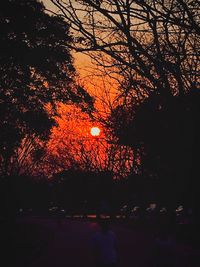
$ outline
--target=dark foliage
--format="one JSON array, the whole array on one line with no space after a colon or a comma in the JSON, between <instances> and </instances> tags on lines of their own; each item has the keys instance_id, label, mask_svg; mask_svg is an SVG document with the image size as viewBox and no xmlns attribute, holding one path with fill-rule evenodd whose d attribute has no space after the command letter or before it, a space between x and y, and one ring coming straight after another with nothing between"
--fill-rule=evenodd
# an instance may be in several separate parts
<instances>
[{"instance_id":1,"label":"dark foliage","mask_svg":"<svg viewBox=\"0 0 200 267\"><path fill-rule=\"evenodd\" d=\"M106 199L109 203L112 196L112 190L113 182L111 173L107 172L84 172L76 170L67 170L56 175L52 184L52 192L54 192L54 202L56 202L58 206L63 206L69 209L82 209L85 202L86 201L89 209L96 209L99 203L102 199Z\"/></svg>"},{"instance_id":2,"label":"dark foliage","mask_svg":"<svg viewBox=\"0 0 200 267\"><path fill-rule=\"evenodd\" d=\"M73 81L75 73L72 59L68 45L72 42L72 37L70 36L68 24L58 16L51 16L45 12L45 9L42 3L36 0L2 0L0 6L0 91L0 153L1 175L8 175L8 166L12 158L16 156L15 152L25 137L46 139L53 122L49 116L46 109L46 104L50 103L54 108L56 101L87 102L89 95L83 90L77 89Z\"/></svg>"},{"instance_id":3,"label":"dark foliage","mask_svg":"<svg viewBox=\"0 0 200 267\"><path fill-rule=\"evenodd\" d=\"M146 99L143 103L131 109L124 111L123 107L118 107L111 119L115 134L117 134L120 143L133 147L133 149L138 151L140 159L140 169L141 181L146 180L143 184L143 191L149 191L158 197L160 201L171 202L180 202L195 205L198 195L198 176L199 172L198 163L198 152L200 148L199 135L200 137L200 127L199 112L200 94L198 90L193 90L182 96L172 96L168 98L162 96L158 94L154 94ZM120 113L124 119L119 122ZM123 116L123 111L127 115Z\"/></svg>"}]
</instances>

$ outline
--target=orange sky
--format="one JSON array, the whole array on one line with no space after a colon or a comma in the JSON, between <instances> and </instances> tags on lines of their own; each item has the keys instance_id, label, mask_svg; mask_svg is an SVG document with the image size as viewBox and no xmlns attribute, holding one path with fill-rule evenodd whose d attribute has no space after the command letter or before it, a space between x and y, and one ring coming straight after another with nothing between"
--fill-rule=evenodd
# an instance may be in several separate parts
<instances>
[{"instance_id":1,"label":"orange sky","mask_svg":"<svg viewBox=\"0 0 200 267\"><path fill-rule=\"evenodd\" d=\"M92 63L90 57L81 53L79 53L73 52L74 62L76 69L79 74L79 81L90 94L95 97L96 102L96 106L100 112L104 115L108 112L110 108L109 107L112 103L116 96L117 92L116 88L117 86L114 81L111 82L109 78L104 77L100 77L95 65ZM53 5L50 0L43 0L43 2L47 9L54 11L54 12L58 12L58 8Z\"/></svg>"},{"instance_id":2,"label":"orange sky","mask_svg":"<svg viewBox=\"0 0 200 267\"><path fill-rule=\"evenodd\" d=\"M113 172L116 177L122 176L128 174L132 167L133 155L131 148L118 145L111 142L107 142L108 134L105 128L104 130L101 125L96 122L94 123L90 118L88 114L81 112L79 108L74 105L65 105L60 103L58 109L58 116L55 117L56 124L51 131L51 136L47 146L47 161L53 162L53 169L46 172L58 172L68 168L74 168L78 167L81 169L89 171L97 171L108 170ZM99 136L92 136L90 131L93 126L99 127L101 131Z\"/></svg>"},{"instance_id":3,"label":"orange sky","mask_svg":"<svg viewBox=\"0 0 200 267\"><path fill-rule=\"evenodd\" d=\"M54 162L59 162L60 166L54 166L60 168L66 168L77 163L81 166L87 169L87 165L89 162L89 168L102 170L103 169L111 169L119 175L121 171L125 172L130 170L132 160L121 160L120 156L124 153L132 158L133 156L129 147L125 148L111 144L106 141L108 137L106 133L106 129L103 129L103 126L98 123L98 117L105 118L109 115L113 101L116 97L117 93L117 86L116 82L108 77L103 75L99 68L91 61L90 57L81 53L77 53L73 52L74 64L79 75L78 77L78 81L95 99L95 106L98 111L94 114L97 118L96 122L91 119L88 114L82 112L74 105L65 105L61 104L58 107L59 116L56 117L57 126L52 128L51 137L48 146L48 151ZM101 130L100 136L96 138L91 135L90 131L93 126L98 126ZM55 12L57 11L54 5L48 0L43 0L43 2L47 8Z\"/></svg>"}]
</instances>

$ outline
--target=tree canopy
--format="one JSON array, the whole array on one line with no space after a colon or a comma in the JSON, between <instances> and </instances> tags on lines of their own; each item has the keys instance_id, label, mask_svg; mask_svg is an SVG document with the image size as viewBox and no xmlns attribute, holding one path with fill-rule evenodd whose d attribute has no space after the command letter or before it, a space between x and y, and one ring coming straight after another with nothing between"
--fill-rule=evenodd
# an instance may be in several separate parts
<instances>
[{"instance_id":1,"label":"tree canopy","mask_svg":"<svg viewBox=\"0 0 200 267\"><path fill-rule=\"evenodd\" d=\"M90 97L84 89L75 85L75 71L72 57L70 53L69 45L73 40L70 34L68 25L60 16L50 15L45 12L45 8L41 1L33 0L4 0L1 2L0 21L0 27L1 31L0 38L0 126L1 130L0 135L0 153L1 175L7 174L12 172L10 164L14 167L14 162L19 162L25 152L29 151L34 142L47 137L53 122L47 109L47 104L54 108L57 101L64 102L84 102L91 101Z\"/></svg>"},{"instance_id":2,"label":"tree canopy","mask_svg":"<svg viewBox=\"0 0 200 267\"><path fill-rule=\"evenodd\" d=\"M199 121L198 116L200 73L199 57L200 39L200 25L199 0L171 0L167 1L159 0L152 1L148 0L104 0L100 1L88 0L83 1L57 0L51 0L60 10L60 14L70 22L77 38L73 48L88 54L112 77L112 73L119 77L119 91L120 95L118 104L111 112L110 123L106 123L114 129L114 134L118 136L120 143L133 147L136 163L141 167L135 169L136 173L148 177L160 178L163 183L163 188L169 197L173 187L176 195L194 195L193 200L198 195L195 189L197 182L195 171L199 173L196 160L199 147Z\"/></svg>"},{"instance_id":3,"label":"tree canopy","mask_svg":"<svg viewBox=\"0 0 200 267\"><path fill-rule=\"evenodd\" d=\"M120 1L114 0L105 0L99 1L87 0L83 1L57 0L51 0L60 10L60 14L68 20L72 28L76 33L76 41L74 48L85 53L90 53L97 63L112 68L123 76L129 73L129 83L131 82L130 88L138 95L144 97L155 91L166 95L183 94L191 89L199 86L199 28L199 1L180 0L174 0L164 1L158 0L154 1L144 0L140 1L124 0Z\"/></svg>"}]
</instances>

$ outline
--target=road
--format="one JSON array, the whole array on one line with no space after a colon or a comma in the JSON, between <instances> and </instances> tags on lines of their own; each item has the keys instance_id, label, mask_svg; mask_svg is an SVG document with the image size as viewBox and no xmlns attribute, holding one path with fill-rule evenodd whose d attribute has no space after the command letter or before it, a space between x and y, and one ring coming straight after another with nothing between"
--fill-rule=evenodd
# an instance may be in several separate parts
<instances>
[{"instance_id":1,"label":"road","mask_svg":"<svg viewBox=\"0 0 200 267\"><path fill-rule=\"evenodd\" d=\"M28 220L32 223L43 226L41 227L47 226L54 231L54 238L51 239L43 250L33 259L27 265L27 267L85 267L83 266L91 267L93 266L92 255L90 244L91 238L94 232L98 230L98 225L93 221L76 220L64 219L60 225L55 219L29 218ZM152 259L152 252L154 241L153 236L151 232L127 227L124 225L111 225L112 230L116 233L118 239L120 259L119 267L147 267L152 266L150 263ZM200 266L191 263L191 253L195 254L193 250L186 245L176 244L176 256L175 267L186 267Z\"/></svg>"},{"instance_id":2,"label":"road","mask_svg":"<svg viewBox=\"0 0 200 267\"><path fill-rule=\"evenodd\" d=\"M42 254L41 254L29 264L29 267L64 267L68 266L72 267L93 266L92 254L90 244L92 235L98 230L98 225L94 222L90 221L70 220L64 220L61 225L54 220L54 221L46 219L32 219L30 222L43 225L45 224L51 227L55 234L54 238L49 242ZM136 231L123 227L114 225L116 226L111 226L112 230L116 233L119 243L120 258L121 266L127 267L131 266L147 266L146 264L149 258L149 253L152 242L151 237L146 233Z\"/></svg>"}]
</instances>

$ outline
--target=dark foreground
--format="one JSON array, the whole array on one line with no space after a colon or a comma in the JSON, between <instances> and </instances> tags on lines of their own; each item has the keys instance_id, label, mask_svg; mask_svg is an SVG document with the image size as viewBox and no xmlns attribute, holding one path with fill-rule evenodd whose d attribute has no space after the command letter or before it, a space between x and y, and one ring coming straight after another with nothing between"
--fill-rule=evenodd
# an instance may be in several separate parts
<instances>
[{"instance_id":1,"label":"dark foreground","mask_svg":"<svg viewBox=\"0 0 200 267\"><path fill-rule=\"evenodd\" d=\"M3 237L3 257L6 262L3 266L16 267L78 267L86 266L91 267L93 266L92 254L90 244L91 236L98 228L97 224L93 221L63 219L62 223L54 218L26 217L18 220L16 225L9 229L7 225L4 230L1 226L1 237ZM156 231L143 228L136 228L124 223L114 223L111 227L116 234L119 241L119 259L120 257L119 267L155 267L155 252L154 248ZM200 249L175 238L175 246L173 258L173 266L178 267L200 267Z\"/></svg>"}]
</instances>

